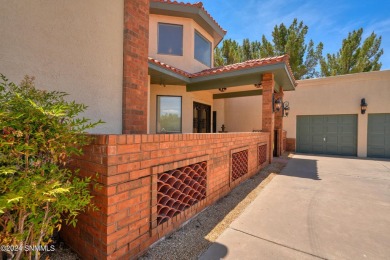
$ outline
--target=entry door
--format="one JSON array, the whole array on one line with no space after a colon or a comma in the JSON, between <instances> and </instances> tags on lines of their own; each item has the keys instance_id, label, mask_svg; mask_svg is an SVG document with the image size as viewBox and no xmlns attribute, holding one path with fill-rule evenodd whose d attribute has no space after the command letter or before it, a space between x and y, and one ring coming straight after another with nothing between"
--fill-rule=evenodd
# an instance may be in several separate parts
<instances>
[{"instance_id":1,"label":"entry door","mask_svg":"<svg viewBox=\"0 0 390 260\"><path fill-rule=\"evenodd\" d=\"M211 106L195 102L194 101L193 108L193 132L196 133L210 133L211 131Z\"/></svg>"},{"instance_id":2,"label":"entry door","mask_svg":"<svg viewBox=\"0 0 390 260\"><path fill-rule=\"evenodd\" d=\"M368 114L368 145L367 149L368 157L386 158L390 158L390 114Z\"/></svg>"},{"instance_id":3,"label":"entry door","mask_svg":"<svg viewBox=\"0 0 390 260\"><path fill-rule=\"evenodd\" d=\"M337 155L357 156L357 115L319 115L317 116L297 116L297 152L306 153Z\"/></svg>"}]
</instances>

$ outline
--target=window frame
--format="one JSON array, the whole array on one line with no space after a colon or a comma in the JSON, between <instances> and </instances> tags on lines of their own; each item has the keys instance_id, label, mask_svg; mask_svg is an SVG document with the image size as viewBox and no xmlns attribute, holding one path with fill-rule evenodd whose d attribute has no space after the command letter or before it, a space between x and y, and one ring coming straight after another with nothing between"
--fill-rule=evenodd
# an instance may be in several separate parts
<instances>
[{"instance_id":1,"label":"window frame","mask_svg":"<svg viewBox=\"0 0 390 260\"><path fill-rule=\"evenodd\" d=\"M178 56L183 56L184 54L184 26L180 24L176 24L159 22L157 24L157 54L165 55ZM181 46L181 54L176 54L160 52L160 47L159 49L160 43L160 25L167 25L180 27L182 29Z\"/></svg>"},{"instance_id":2,"label":"window frame","mask_svg":"<svg viewBox=\"0 0 390 260\"><path fill-rule=\"evenodd\" d=\"M181 134L183 131L183 98L182 96L170 95L157 95L156 98L156 133L159 134ZM178 132L173 132L165 131L167 132L162 132L158 129L160 116L159 109L160 111L160 103L159 98L162 97L175 97L180 98L180 131Z\"/></svg>"},{"instance_id":3,"label":"window frame","mask_svg":"<svg viewBox=\"0 0 390 260\"><path fill-rule=\"evenodd\" d=\"M212 64L212 54L213 56L212 49L212 42L210 41L197 30L195 28L194 33L194 59L203 64L211 68ZM196 35L197 35L208 43L209 43L210 50L209 63L209 64L204 63L204 62L197 59L196 56Z\"/></svg>"}]
</instances>

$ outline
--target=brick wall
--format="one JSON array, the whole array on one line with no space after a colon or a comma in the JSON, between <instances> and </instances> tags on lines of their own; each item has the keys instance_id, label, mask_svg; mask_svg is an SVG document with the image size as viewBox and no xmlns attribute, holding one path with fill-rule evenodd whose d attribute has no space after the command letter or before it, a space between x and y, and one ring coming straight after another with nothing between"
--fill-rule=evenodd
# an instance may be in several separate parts
<instances>
[{"instance_id":1,"label":"brick wall","mask_svg":"<svg viewBox=\"0 0 390 260\"><path fill-rule=\"evenodd\" d=\"M288 151L295 152L296 150L296 139L294 138L287 138L286 141L287 145L286 150Z\"/></svg>"},{"instance_id":2,"label":"brick wall","mask_svg":"<svg viewBox=\"0 0 390 260\"><path fill-rule=\"evenodd\" d=\"M148 81L148 63L149 25L149 0L124 0L124 32L123 55L123 100L122 104L123 108L122 132L125 134L147 134L147 128Z\"/></svg>"},{"instance_id":3,"label":"brick wall","mask_svg":"<svg viewBox=\"0 0 390 260\"><path fill-rule=\"evenodd\" d=\"M217 201L240 183L256 173L269 162L269 152L265 163L259 166L258 147L265 144L269 147L270 133L228 133L226 134L188 134L166 135L98 135L93 144L85 148L85 153L83 157L75 159L73 165L79 168L81 176L92 176L99 172L98 182L102 185L102 189L93 191L95 204L102 210L95 212L90 212L81 216L76 228L66 227L62 230L61 235L67 243L84 259L105 259L132 258L140 255L154 242L177 229L185 222L207 206ZM207 162L207 185L206 198L160 225L157 225L157 184L158 174L199 162ZM248 150L248 173L232 182L231 170L232 151Z\"/></svg>"},{"instance_id":4,"label":"brick wall","mask_svg":"<svg viewBox=\"0 0 390 260\"><path fill-rule=\"evenodd\" d=\"M273 110L273 98L275 83L274 78L274 74L270 73L266 73L262 75L262 84L263 88L262 99L263 97L262 106L262 131L270 133L270 138L269 142L272 143L274 139L275 120L275 116ZM273 144L268 147L270 156L269 158L269 162L272 162L273 154Z\"/></svg>"}]
</instances>

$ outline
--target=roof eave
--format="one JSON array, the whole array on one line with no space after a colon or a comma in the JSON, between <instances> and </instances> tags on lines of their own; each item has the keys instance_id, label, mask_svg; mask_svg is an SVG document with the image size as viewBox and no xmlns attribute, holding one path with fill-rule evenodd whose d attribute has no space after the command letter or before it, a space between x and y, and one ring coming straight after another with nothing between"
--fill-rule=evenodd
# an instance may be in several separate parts
<instances>
[{"instance_id":1,"label":"roof eave","mask_svg":"<svg viewBox=\"0 0 390 260\"><path fill-rule=\"evenodd\" d=\"M191 79L191 83L187 84L187 92L196 91L216 89L226 87L233 87L239 85L243 85L256 84L261 82L261 75L265 73L275 73L275 89L282 85L283 91L290 91L295 89L295 84L288 70L285 62L280 62L278 63L254 67L218 73L201 76L196 76Z\"/></svg>"},{"instance_id":2,"label":"roof eave","mask_svg":"<svg viewBox=\"0 0 390 260\"><path fill-rule=\"evenodd\" d=\"M160 79L161 77L161 79L159 83L162 84L170 84L169 81L163 80L163 76L166 77L173 79L174 81L184 85L188 84L191 82L189 77L188 77L177 72L171 70L162 66L156 64L150 61L148 63L149 70L151 70L161 74Z\"/></svg>"}]
</instances>

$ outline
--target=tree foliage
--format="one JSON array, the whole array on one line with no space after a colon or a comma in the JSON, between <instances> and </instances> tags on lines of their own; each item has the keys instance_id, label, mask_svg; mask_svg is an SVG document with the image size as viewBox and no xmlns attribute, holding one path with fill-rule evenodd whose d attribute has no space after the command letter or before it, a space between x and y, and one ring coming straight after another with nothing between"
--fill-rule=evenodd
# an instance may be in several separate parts
<instances>
[{"instance_id":1,"label":"tree foliage","mask_svg":"<svg viewBox=\"0 0 390 260\"><path fill-rule=\"evenodd\" d=\"M362 42L363 29L361 27L359 30L355 30L349 33L347 38L343 39L341 49L335 54L327 54L326 57L321 59L321 72L322 76L332 76L345 74L380 70L382 64L378 61L383 54L383 49L380 48L381 42L381 37L379 37L373 32Z\"/></svg>"},{"instance_id":2,"label":"tree foliage","mask_svg":"<svg viewBox=\"0 0 390 260\"><path fill-rule=\"evenodd\" d=\"M35 259L39 259L39 252L25 251L25 246L44 246L48 244L54 231L60 229L64 218L65 224L76 224L76 216L89 207L95 208L90 202L92 197L89 190L91 179L77 177L67 166L72 156L82 155L82 146L87 144L92 140L83 132L101 122L92 123L87 119L77 116L86 109L85 105L65 101L65 92L49 92L36 89L32 78L26 76L20 85L9 83L5 76L1 74L0 89L0 244L20 248L15 252L6 252L13 258L18 259L27 257L31 259L35 255Z\"/></svg>"},{"instance_id":3,"label":"tree foliage","mask_svg":"<svg viewBox=\"0 0 390 260\"><path fill-rule=\"evenodd\" d=\"M379 61L384 49L380 49L381 39L382 38L373 33L361 44L363 29L351 32L345 40L344 38L340 51L336 54L328 54L325 59L322 54L324 46L322 42L316 45L313 40L307 40L308 26L304 25L303 21L298 22L295 18L288 27L282 23L275 26L272 35L272 41L268 40L264 34L261 38L261 41L254 41L252 42L248 39L244 39L241 45L235 40L228 39L222 42L222 48L216 47L214 55L215 60L214 62L215 66L220 66L242 62L247 60L277 56L287 54L290 56L290 65L296 79L303 79L360 72L376 70L380 70L381 66Z\"/></svg>"}]
</instances>

